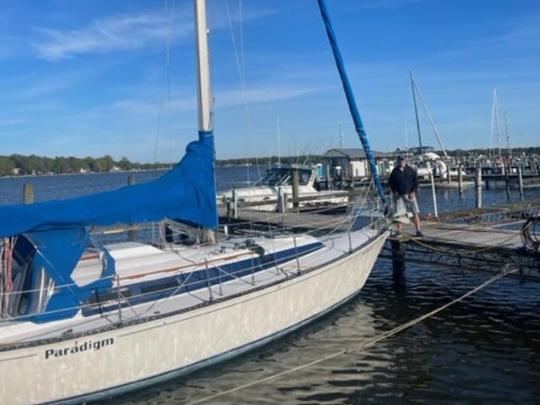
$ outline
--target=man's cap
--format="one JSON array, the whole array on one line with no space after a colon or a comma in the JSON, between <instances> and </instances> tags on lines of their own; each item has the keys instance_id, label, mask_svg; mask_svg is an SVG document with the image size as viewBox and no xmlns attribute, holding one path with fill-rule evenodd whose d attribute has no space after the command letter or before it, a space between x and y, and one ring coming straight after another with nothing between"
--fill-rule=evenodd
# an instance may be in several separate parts
<instances>
[{"instance_id":1,"label":"man's cap","mask_svg":"<svg viewBox=\"0 0 540 405\"><path fill-rule=\"evenodd\" d=\"M403 156L399 155L397 158L397 161L400 162L405 160L407 159Z\"/></svg>"}]
</instances>

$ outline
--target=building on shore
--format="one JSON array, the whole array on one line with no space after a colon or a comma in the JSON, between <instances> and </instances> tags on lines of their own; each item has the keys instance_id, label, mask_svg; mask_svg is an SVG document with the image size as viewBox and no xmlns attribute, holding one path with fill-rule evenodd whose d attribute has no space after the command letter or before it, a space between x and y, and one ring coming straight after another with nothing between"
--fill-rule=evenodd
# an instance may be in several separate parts
<instances>
[{"instance_id":1,"label":"building on shore","mask_svg":"<svg viewBox=\"0 0 540 405\"><path fill-rule=\"evenodd\" d=\"M334 179L338 179L348 181L352 181L370 177L370 172L368 162L364 151L360 148L334 148L327 151L321 158L321 162L324 168L325 175L329 169L330 176ZM388 174L392 169L395 158L397 152L385 152L373 151L379 173L384 176Z\"/></svg>"}]
</instances>

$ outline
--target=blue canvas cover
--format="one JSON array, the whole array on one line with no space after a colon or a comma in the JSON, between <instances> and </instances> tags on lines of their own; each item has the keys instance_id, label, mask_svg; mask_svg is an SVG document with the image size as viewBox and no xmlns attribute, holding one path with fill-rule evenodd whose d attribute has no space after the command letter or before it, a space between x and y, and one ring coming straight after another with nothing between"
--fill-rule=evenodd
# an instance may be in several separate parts
<instances>
[{"instance_id":1,"label":"blue canvas cover","mask_svg":"<svg viewBox=\"0 0 540 405\"><path fill-rule=\"evenodd\" d=\"M99 249L103 255L103 269L99 279L85 286L77 286L71 276L89 242L89 228L94 225L103 226L118 224L133 224L171 218L210 228L218 228L217 205L215 187L214 148L212 132L200 132L198 141L190 143L182 160L170 171L156 180L107 192L77 198L24 205L0 206L0 237L23 236L15 248L33 252L31 278L35 277L41 269L45 269L55 283L55 290L42 313L28 313L25 317L34 322L47 322L73 317L92 295L103 293L110 289L115 272L115 262L105 248Z\"/></svg>"},{"instance_id":2,"label":"blue canvas cover","mask_svg":"<svg viewBox=\"0 0 540 405\"><path fill-rule=\"evenodd\" d=\"M83 227L92 225L105 226L123 223L128 224L156 221L166 218L178 219L210 228L217 228L218 222L215 185L214 144L212 132L200 132L199 140L189 144L184 157L172 170L154 181L126 187L114 191L101 193L70 199L45 202L28 205L16 205L0 206L0 237L14 236L26 232Z\"/></svg>"}]
</instances>

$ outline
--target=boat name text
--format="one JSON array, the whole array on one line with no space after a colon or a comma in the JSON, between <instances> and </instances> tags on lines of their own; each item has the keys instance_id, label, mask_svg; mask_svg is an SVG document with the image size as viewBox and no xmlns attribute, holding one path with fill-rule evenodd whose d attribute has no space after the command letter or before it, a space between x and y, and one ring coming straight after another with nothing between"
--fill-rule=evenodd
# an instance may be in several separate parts
<instances>
[{"instance_id":1,"label":"boat name text","mask_svg":"<svg viewBox=\"0 0 540 405\"><path fill-rule=\"evenodd\" d=\"M74 346L64 348L56 349L47 349L45 352L45 359L55 358L62 357L83 352L90 351L98 351L105 347L110 346L114 344L114 338L101 339L103 340L93 341L90 340L83 343L78 343L76 342Z\"/></svg>"}]
</instances>

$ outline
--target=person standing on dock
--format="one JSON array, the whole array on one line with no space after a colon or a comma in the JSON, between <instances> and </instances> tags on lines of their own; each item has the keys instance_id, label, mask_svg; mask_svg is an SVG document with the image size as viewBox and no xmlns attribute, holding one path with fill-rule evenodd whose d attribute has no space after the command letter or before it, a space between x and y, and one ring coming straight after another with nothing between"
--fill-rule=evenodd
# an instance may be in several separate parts
<instances>
[{"instance_id":1,"label":"person standing on dock","mask_svg":"<svg viewBox=\"0 0 540 405\"><path fill-rule=\"evenodd\" d=\"M397 159L397 165L392 171L388 181L389 186L393 194L393 198L395 209L395 213L394 217L396 221L398 233L401 232L403 224L401 218L406 217L407 212L411 212L413 216L413 220L416 230L416 236L420 237L424 236L420 229L419 209L416 199L416 194L418 187L418 180L416 171L408 165L405 157L399 156Z\"/></svg>"}]
</instances>

